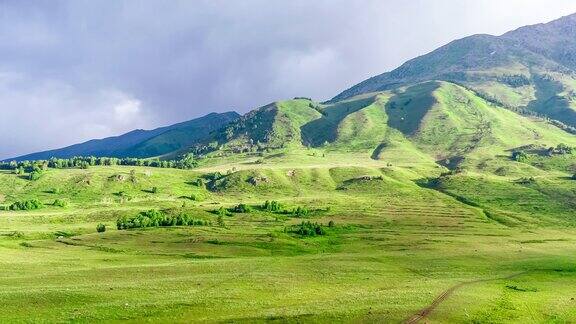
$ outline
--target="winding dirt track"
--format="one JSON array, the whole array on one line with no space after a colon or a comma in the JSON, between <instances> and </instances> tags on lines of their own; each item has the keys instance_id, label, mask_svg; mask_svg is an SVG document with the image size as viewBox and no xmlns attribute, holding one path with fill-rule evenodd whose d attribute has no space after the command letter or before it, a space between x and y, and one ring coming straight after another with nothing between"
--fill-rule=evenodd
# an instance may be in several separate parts
<instances>
[{"instance_id":1,"label":"winding dirt track","mask_svg":"<svg viewBox=\"0 0 576 324\"><path fill-rule=\"evenodd\" d=\"M460 283L453 286L443 292L433 300L431 304L419 311L403 322L407 324L411 324L418 323L423 320L431 314L439 305L453 294L457 290L465 286L471 285L476 283L493 281L497 280L501 280L510 279L527 273L527 271L517 273L504 277L495 278L487 279L481 279L465 282Z\"/></svg>"}]
</instances>

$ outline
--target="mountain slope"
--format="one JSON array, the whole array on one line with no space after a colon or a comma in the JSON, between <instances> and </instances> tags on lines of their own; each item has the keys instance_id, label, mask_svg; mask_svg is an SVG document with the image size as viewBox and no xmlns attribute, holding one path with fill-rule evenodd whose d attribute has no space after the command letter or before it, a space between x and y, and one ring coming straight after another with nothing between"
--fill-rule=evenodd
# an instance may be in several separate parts
<instances>
[{"instance_id":1,"label":"mountain slope","mask_svg":"<svg viewBox=\"0 0 576 324\"><path fill-rule=\"evenodd\" d=\"M522 27L516 30L508 32L501 37L505 39L510 39L518 43L523 47L533 52L548 58L573 70L576 69L576 13L553 21L549 23Z\"/></svg>"},{"instance_id":2,"label":"mountain slope","mask_svg":"<svg viewBox=\"0 0 576 324\"><path fill-rule=\"evenodd\" d=\"M525 113L535 113L553 118L571 126L576 126L576 14L549 23L524 27L501 36L475 35L454 41L430 53L411 60L394 70L368 79L346 90L333 98L330 102L335 102L361 94L386 90L425 81L438 80L448 81L462 85L476 92L481 96L504 107Z\"/></svg>"},{"instance_id":3,"label":"mountain slope","mask_svg":"<svg viewBox=\"0 0 576 324\"><path fill-rule=\"evenodd\" d=\"M460 168L493 172L499 167L515 165L510 153L522 147L554 147L562 143L576 147L576 137L545 119L534 116L524 116L485 99L475 92L457 84L445 81L428 81L382 91L359 95L336 102L320 104L304 99L291 100L273 103L250 112L217 132L195 153L210 157L232 156L239 153L256 153L261 157L279 150L286 152L318 148L326 152L355 153L377 160L415 164L440 165L453 169Z\"/></svg>"},{"instance_id":4,"label":"mountain slope","mask_svg":"<svg viewBox=\"0 0 576 324\"><path fill-rule=\"evenodd\" d=\"M8 160L37 160L55 158L68 158L76 156L134 157L143 158L158 156L188 147L205 138L212 132L237 119L239 115L235 112L227 112L222 114L214 113L189 121L151 130L135 130L119 136L93 140L59 149L35 153L14 158Z\"/></svg>"},{"instance_id":5,"label":"mountain slope","mask_svg":"<svg viewBox=\"0 0 576 324\"><path fill-rule=\"evenodd\" d=\"M303 143L301 127L313 120L320 118L321 114L317 110L314 102L308 99L296 99L272 103L254 110L241 117L213 134L204 144L196 146L195 151L204 153L218 149L227 152L235 153L250 152L260 150L278 149L288 147L299 147Z\"/></svg>"}]
</instances>

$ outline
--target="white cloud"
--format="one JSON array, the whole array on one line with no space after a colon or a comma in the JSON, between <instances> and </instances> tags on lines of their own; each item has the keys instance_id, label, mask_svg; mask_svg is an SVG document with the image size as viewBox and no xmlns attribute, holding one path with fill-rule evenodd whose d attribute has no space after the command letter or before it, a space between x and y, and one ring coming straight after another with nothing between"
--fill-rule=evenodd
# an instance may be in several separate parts
<instances>
[{"instance_id":1,"label":"white cloud","mask_svg":"<svg viewBox=\"0 0 576 324\"><path fill-rule=\"evenodd\" d=\"M147 127L151 125L151 114L143 108L141 101L116 89L104 89L95 91L82 89L57 80L45 80L16 73L0 73L0 137L2 141L0 148L0 158L7 158L17 155L50 148L55 148L94 138L100 138L129 131L135 128Z\"/></svg>"},{"instance_id":2,"label":"white cloud","mask_svg":"<svg viewBox=\"0 0 576 324\"><path fill-rule=\"evenodd\" d=\"M141 103L139 100L130 98L123 98L119 103L113 106L114 116L116 122L120 124L130 124L134 120L139 118L141 113Z\"/></svg>"}]
</instances>

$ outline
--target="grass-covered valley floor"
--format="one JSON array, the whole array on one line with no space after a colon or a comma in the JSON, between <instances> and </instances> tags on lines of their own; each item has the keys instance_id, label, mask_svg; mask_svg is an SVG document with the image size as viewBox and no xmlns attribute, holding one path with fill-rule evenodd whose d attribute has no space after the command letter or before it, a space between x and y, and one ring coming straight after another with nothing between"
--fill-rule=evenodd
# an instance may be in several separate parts
<instances>
[{"instance_id":1,"label":"grass-covered valley floor","mask_svg":"<svg viewBox=\"0 0 576 324\"><path fill-rule=\"evenodd\" d=\"M35 182L7 171L0 173L0 187L3 203L36 199L46 205L42 209L27 211L0 211L0 293L2 301L1 322L113 321L118 320L176 322L211 321L302 321L331 322L335 321L402 322L426 307L442 292L460 283L481 280L458 288L426 317L430 322L531 322L565 322L576 318L573 288L576 283L575 247L576 233L568 206L548 197L565 194L574 199L574 183L560 177L539 183L544 188L550 180L550 192L495 175L483 183L488 189L479 186L474 172L445 176L437 188L422 183L427 179L436 179L446 170L423 163L405 165L370 159L368 155L318 151L296 154L276 163L273 156L257 164L249 158L221 166L205 166L193 171L137 167L92 167L88 169L48 170ZM116 230L116 219L151 209L190 214L207 225L156 227ZM320 223L325 235L305 236L291 230L303 222ZM550 204L535 203L550 212L534 213L527 194L549 198ZM251 207L249 212L217 214L220 207L232 209L240 203ZM266 200L279 202L287 212L275 212L261 208ZM67 202L65 207L50 206L56 198ZM303 216L290 212L298 207L308 210ZM95 229L102 222L108 229L100 234ZM554 183L568 187L563 192ZM220 168L222 176L213 175Z\"/></svg>"},{"instance_id":2,"label":"grass-covered valley floor","mask_svg":"<svg viewBox=\"0 0 576 324\"><path fill-rule=\"evenodd\" d=\"M576 319L576 177L576 137L545 119L524 116L490 103L463 87L448 82L427 82L389 91L365 94L334 103L319 104L304 98L274 103L248 113L212 134L211 142L197 145L185 162L171 166L194 167L188 170L139 166L88 165L87 159L77 168L46 168L47 164L17 166L0 172L0 311L0 322L111 322L119 320L165 322L413 322L426 321L435 323L572 322ZM179 151L162 157L173 160L184 151Z\"/></svg>"}]
</instances>

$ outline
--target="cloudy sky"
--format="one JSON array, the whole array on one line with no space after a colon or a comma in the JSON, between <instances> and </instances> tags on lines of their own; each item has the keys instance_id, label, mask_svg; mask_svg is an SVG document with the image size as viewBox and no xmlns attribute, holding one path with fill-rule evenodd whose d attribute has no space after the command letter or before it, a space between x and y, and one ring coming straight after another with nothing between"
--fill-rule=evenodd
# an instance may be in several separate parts
<instances>
[{"instance_id":1,"label":"cloudy sky","mask_svg":"<svg viewBox=\"0 0 576 324\"><path fill-rule=\"evenodd\" d=\"M102 0L36 1L0 0L0 159L117 134L137 128L151 128L194 118L213 111L246 111L278 99L305 96L324 101L365 78L390 70L409 59L426 53L454 39L477 33L500 34L523 25L544 22L576 12L576 0L345 0L231 0L143 1Z\"/></svg>"}]
</instances>

